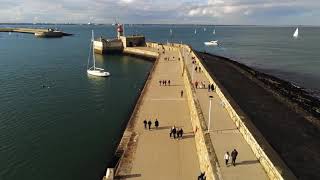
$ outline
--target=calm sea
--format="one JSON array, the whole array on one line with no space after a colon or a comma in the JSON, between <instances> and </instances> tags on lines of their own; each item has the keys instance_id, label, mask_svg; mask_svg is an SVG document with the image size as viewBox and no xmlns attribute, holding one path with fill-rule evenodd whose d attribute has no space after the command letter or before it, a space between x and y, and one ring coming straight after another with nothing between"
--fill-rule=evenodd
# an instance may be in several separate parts
<instances>
[{"instance_id":1,"label":"calm sea","mask_svg":"<svg viewBox=\"0 0 320 180\"><path fill-rule=\"evenodd\" d=\"M86 67L89 50L90 31L94 28L96 36L115 37L114 27L105 25L96 26L78 25L56 25L51 28L59 28L67 32L76 34L74 36L52 39L39 39L30 34L6 33L0 33L0 180L16 180L20 179L33 180L64 180L75 179L79 180L100 179L111 160L117 143L121 137L122 129L129 117L135 101L151 66L150 62L135 58L117 55L96 56L97 64L111 72L112 76L108 78L93 78L86 75ZM144 34L149 41L165 42L170 41L188 43L198 50L205 51L229 57L253 67L290 81L317 94L320 89L320 47L317 42L320 42L320 27L299 27L300 37L296 39L291 38L295 27L220 26L166 25L126 25L125 30L126 34ZM219 47L205 47L203 43L212 40L219 40ZM173 32L170 37L170 28ZM193 33L197 28L197 34ZM38 27L48 27L39 25Z\"/></svg>"}]
</instances>

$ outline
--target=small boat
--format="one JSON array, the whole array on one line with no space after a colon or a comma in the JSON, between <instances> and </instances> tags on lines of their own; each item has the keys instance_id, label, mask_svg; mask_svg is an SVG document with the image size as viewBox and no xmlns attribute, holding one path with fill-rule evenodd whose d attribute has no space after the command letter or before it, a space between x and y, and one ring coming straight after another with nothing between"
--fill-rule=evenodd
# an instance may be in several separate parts
<instances>
[{"instance_id":1,"label":"small boat","mask_svg":"<svg viewBox=\"0 0 320 180\"><path fill-rule=\"evenodd\" d=\"M293 35L293 38L298 38L299 34L299 31L297 27Z\"/></svg>"},{"instance_id":2,"label":"small boat","mask_svg":"<svg viewBox=\"0 0 320 180\"><path fill-rule=\"evenodd\" d=\"M195 28L194 34L197 34L197 30Z\"/></svg>"},{"instance_id":3,"label":"small boat","mask_svg":"<svg viewBox=\"0 0 320 180\"><path fill-rule=\"evenodd\" d=\"M213 31L214 36L216 33L215 28Z\"/></svg>"},{"instance_id":4,"label":"small boat","mask_svg":"<svg viewBox=\"0 0 320 180\"><path fill-rule=\"evenodd\" d=\"M203 43L207 46L217 46L218 45L218 41L216 39L215 41L205 42Z\"/></svg>"},{"instance_id":5,"label":"small boat","mask_svg":"<svg viewBox=\"0 0 320 180\"><path fill-rule=\"evenodd\" d=\"M110 76L110 73L105 71L104 70L104 69L96 67L95 64L95 57L93 45L94 39L94 33L92 29L92 37L91 42L89 55L87 69L87 74L95 76L104 77ZM90 56L92 50L93 64L93 66L89 68L90 60Z\"/></svg>"},{"instance_id":6,"label":"small boat","mask_svg":"<svg viewBox=\"0 0 320 180\"><path fill-rule=\"evenodd\" d=\"M206 28L202 29L205 31L206 31Z\"/></svg>"}]
</instances>

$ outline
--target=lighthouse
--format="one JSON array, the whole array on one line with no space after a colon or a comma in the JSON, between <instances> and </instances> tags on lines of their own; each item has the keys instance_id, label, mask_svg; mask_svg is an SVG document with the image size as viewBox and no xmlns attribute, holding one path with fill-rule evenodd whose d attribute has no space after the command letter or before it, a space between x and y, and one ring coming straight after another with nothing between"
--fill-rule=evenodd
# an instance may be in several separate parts
<instances>
[{"instance_id":1,"label":"lighthouse","mask_svg":"<svg viewBox=\"0 0 320 180\"><path fill-rule=\"evenodd\" d=\"M123 37L123 24L117 24L117 37L119 40L122 35Z\"/></svg>"}]
</instances>

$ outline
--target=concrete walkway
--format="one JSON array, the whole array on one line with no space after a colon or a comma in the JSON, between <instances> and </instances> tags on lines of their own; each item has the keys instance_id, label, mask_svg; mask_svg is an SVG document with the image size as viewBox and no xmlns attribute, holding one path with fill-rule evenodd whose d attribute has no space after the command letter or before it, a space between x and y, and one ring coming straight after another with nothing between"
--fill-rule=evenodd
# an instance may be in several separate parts
<instances>
[{"instance_id":1,"label":"concrete walkway","mask_svg":"<svg viewBox=\"0 0 320 180\"><path fill-rule=\"evenodd\" d=\"M207 88L209 81L203 73L194 71L195 65L192 64L192 58L190 54L186 52L182 54L184 54L187 67L191 75L193 72L193 82L198 81L201 85L200 81L205 83L205 88L201 89L200 88L196 89L196 95L200 103L200 105L206 120L208 123L209 101L209 95L213 96L212 102L211 115L210 135L219 163L222 176L224 180L231 180L240 179L253 180L260 179L258 180L268 179L267 175L257 159L249 146L236 127L233 121L229 116L227 110L223 106L217 94L213 92L208 92ZM234 167L230 165L226 166L223 158L226 151L230 153L234 148L239 152L236 162L236 166Z\"/></svg>"},{"instance_id":2,"label":"concrete walkway","mask_svg":"<svg viewBox=\"0 0 320 180\"><path fill-rule=\"evenodd\" d=\"M138 135L135 144L136 150L132 152L131 171L129 174L120 174L121 179L157 180L192 180L196 179L200 172L194 137L192 130L188 105L185 97L180 98L180 91L185 89L181 75L182 70L178 58L178 51L168 51L164 54L161 54L158 64L156 65L155 70L149 83L138 113L135 120L134 131ZM169 137L170 128L174 125L183 128L184 132L184 138L180 140L176 140ZM148 130L144 128L143 122L144 118L148 120L152 119L152 129ZM171 86L159 86L159 80L171 80ZM153 128L156 117L161 125L158 129ZM168 61L163 58L171 56L171 60ZM172 56L175 56L175 60L173 60ZM144 50L149 49L144 47Z\"/></svg>"}]
</instances>

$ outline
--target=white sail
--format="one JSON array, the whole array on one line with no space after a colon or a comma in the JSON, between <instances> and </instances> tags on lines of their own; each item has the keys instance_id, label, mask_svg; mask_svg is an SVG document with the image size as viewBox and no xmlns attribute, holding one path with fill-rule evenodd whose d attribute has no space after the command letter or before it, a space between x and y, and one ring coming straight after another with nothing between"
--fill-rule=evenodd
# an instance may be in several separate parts
<instances>
[{"instance_id":1,"label":"white sail","mask_svg":"<svg viewBox=\"0 0 320 180\"><path fill-rule=\"evenodd\" d=\"M206 28L204 28L204 31L206 31Z\"/></svg>"},{"instance_id":2,"label":"white sail","mask_svg":"<svg viewBox=\"0 0 320 180\"><path fill-rule=\"evenodd\" d=\"M216 34L215 30L214 28L213 32L214 36Z\"/></svg>"},{"instance_id":3,"label":"white sail","mask_svg":"<svg viewBox=\"0 0 320 180\"><path fill-rule=\"evenodd\" d=\"M173 32L171 28L170 30L170 34L172 37Z\"/></svg>"},{"instance_id":4,"label":"white sail","mask_svg":"<svg viewBox=\"0 0 320 180\"><path fill-rule=\"evenodd\" d=\"M197 34L197 30L195 28L194 34Z\"/></svg>"},{"instance_id":5,"label":"white sail","mask_svg":"<svg viewBox=\"0 0 320 180\"><path fill-rule=\"evenodd\" d=\"M299 31L297 27L293 35L294 38L298 38L299 34Z\"/></svg>"}]
</instances>

